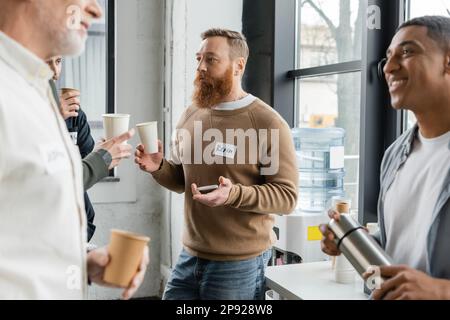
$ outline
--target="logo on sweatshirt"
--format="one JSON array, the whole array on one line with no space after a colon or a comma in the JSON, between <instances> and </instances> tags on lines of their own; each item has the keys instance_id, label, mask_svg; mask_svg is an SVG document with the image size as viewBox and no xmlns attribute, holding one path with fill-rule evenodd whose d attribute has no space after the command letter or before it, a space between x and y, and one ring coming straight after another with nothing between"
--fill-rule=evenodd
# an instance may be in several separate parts
<instances>
[{"instance_id":1,"label":"logo on sweatshirt","mask_svg":"<svg viewBox=\"0 0 450 320\"><path fill-rule=\"evenodd\" d=\"M279 169L280 145L280 129L260 129L250 128L246 130L242 129L225 129L225 135L222 130L211 128L204 130L202 121L194 121L193 131L183 128L177 129L172 136L172 147L171 149L172 161L177 164L203 164L210 165L215 164L258 165L260 169L260 174L267 176L278 174Z\"/></svg>"}]
</instances>

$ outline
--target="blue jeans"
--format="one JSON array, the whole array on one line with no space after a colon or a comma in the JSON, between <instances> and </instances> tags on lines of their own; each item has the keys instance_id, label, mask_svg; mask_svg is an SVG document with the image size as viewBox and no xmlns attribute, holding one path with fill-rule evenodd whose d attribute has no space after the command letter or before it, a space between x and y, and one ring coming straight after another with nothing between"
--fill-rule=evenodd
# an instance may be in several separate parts
<instances>
[{"instance_id":1,"label":"blue jeans","mask_svg":"<svg viewBox=\"0 0 450 320\"><path fill-rule=\"evenodd\" d=\"M183 249L180 255L177 263L166 286L163 298L165 300L263 300L264 296L265 282L265 269L272 255L272 249L266 251L259 256L251 259L239 261L212 261L192 256Z\"/></svg>"}]
</instances>

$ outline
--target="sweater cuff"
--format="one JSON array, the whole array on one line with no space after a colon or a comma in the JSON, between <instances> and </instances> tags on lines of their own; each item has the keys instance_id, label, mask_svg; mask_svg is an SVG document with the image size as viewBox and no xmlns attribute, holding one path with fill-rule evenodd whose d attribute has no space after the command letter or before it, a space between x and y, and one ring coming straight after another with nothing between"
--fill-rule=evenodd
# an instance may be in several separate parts
<instances>
[{"instance_id":1,"label":"sweater cuff","mask_svg":"<svg viewBox=\"0 0 450 320\"><path fill-rule=\"evenodd\" d=\"M109 167L112 161L112 159L111 154L107 151L103 149L100 149L88 155L89 159L92 161L93 168L95 168L95 170L100 170L95 173L97 174L102 178L107 177L109 174Z\"/></svg>"},{"instance_id":2,"label":"sweater cuff","mask_svg":"<svg viewBox=\"0 0 450 320\"><path fill-rule=\"evenodd\" d=\"M166 159L163 159L159 169L151 173L152 176L156 179L157 179L162 176L167 172L169 168L169 164Z\"/></svg>"},{"instance_id":3,"label":"sweater cuff","mask_svg":"<svg viewBox=\"0 0 450 320\"><path fill-rule=\"evenodd\" d=\"M107 168L111 165L112 161L112 156L107 150L103 149L100 149L96 152L102 157Z\"/></svg>"},{"instance_id":4,"label":"sweater cuff","mask_svg":"<svg viewBox=\"0 0 450 320\"><path fill-rule=\"evenodd\" d=\"M235 204L241 193L241 186L238 184L234 185L233 185L231 189L227 200L224 204L224 206L228 206L237 208Z\"/></svg>"}]
</instances>

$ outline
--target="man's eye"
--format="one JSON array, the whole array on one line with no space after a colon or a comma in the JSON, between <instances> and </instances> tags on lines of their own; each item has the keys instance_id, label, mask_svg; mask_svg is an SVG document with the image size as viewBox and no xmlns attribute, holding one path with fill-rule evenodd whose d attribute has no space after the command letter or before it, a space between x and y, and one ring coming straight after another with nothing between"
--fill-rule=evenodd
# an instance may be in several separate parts
<instances>
[{"instance_id":1,"label":"man's eye","mask_svg":"<svg viewBox=\"0 0 450 320\"><path fill-rule=\"evenodd\" d=\"M403 55L407 55L412 53L413 52L409 49L403 49L402 52Z\"/></svg>"}]
</instances>

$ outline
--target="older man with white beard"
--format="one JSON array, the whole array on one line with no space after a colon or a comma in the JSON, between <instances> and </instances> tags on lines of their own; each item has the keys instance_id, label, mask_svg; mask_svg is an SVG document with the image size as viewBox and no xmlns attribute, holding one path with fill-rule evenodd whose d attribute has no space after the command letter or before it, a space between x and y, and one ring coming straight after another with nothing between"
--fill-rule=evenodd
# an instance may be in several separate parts
<instances>
[{"instance_id":1,"label":"older man with white beard","mask_svg":"<svg viewBox=\"0 0 450 320\"><path fill-rule=\"evenodd\" d=\"M0 299L81 299L86 297L88 280L103 284L103 272L109 260L107 248L96 249L86 254L86 221L83 199L83 181L82 168L87 176L100 167L102 172L93 174L97 178L118 164L121 159L130 155L131 146L121 144L133 135L132 131L99 145L83 166L78 152L72 142L52 95L49 80L54 76L45 61L57 55L68 56L83 52L88 29L92 20L100 17L102 13L96 0L0 0L0 144L2 148L0 158ZM145 251L139 271L123 294L124 299L131 297L142 282L148 260L148 252ZM66 12L72 12L80 16L69 16Z\"/></svg>"}]
</instances>

